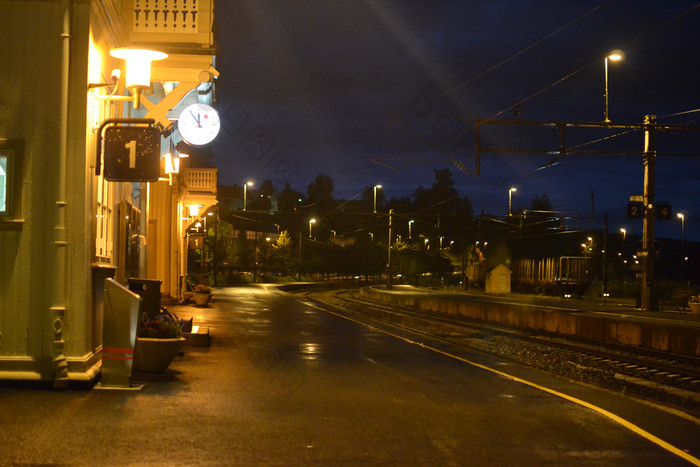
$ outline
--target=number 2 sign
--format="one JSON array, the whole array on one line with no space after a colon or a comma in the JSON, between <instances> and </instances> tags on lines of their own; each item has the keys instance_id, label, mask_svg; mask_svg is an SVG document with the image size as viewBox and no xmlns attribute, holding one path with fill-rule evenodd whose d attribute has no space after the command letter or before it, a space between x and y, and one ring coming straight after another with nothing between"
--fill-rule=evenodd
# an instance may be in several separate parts
<instances>
[{"instance_id":1,"label":"number 2 sign","mask_svg":"<svg viewBox=\"0 0 700 467\"><path fill-rule=\"evenodd\" d=\"M642 202L638 201L630 201L627 205L627 218L636 218L640 219L644 217L644 206Z\"/></svg>"},{"instance_id":2,"label":"number 2 sign","mask_svg":"<svg viewBox=\"0 0 700 467\"><path fill-rule=\"evenodd\" d=\"M138 181L142 182L158 180L160 171L160 131L153 127L136 127L114 126L106 128L104 136L104 176L106 180L115 181Z\"/></svg>"}]
</instances>

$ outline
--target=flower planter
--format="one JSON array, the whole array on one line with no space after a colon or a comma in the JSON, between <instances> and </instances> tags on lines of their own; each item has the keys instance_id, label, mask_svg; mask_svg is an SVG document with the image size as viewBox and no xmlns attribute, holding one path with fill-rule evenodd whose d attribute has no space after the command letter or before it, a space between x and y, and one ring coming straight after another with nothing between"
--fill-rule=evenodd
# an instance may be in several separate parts
<instances>
[{"instance_id":1,"label":"flower planter","mask_svg":"<svg viewBox=\"0 0 700 467\"><path fill-rule=\"evenodd\" d=\"M160 373L164 372L177 354L181 346L185 339L181 337L179 338L137 338L134 353L134 370L142 372L153 373Z\"/></svg>"},{"instance_id":2,"label":"flower planter","mask_svg":"<svg viewBox=\"0 0 700 467\"><path fill-rule=\"evenodd\" d=\"M211 298L211 294L207 293L194 293L193 296L195 303L199 306L206 306L209 302Z\"/></svg>"},{"instance_id":3,"label":"flower planter","mask_svg":"<svg viewBox=\"0 0 700 467\"><path fill-rule=\"evenodd\" d=\"M689 302L688 305L692 314L695 314L700 315L700 302Z\"/></svg>"}]
</instances>

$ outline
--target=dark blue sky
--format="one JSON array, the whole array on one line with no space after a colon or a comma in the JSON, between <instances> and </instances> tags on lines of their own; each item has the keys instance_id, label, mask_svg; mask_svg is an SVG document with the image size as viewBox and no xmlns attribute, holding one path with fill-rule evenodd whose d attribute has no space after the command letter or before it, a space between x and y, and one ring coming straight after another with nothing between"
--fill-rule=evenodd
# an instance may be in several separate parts
<instances>
[{"instance_id":1,"label":"dark blue sky","mask_svg":"<svg viewBox=\"0 0 700 467\"><path fill-rule=\"evenodd\" d=\"M476 213L484 210L495 215L507 214L508 188L514 185L513 207L528 209L534 197L546 193L557 210L571 217L590 217L592 197L596 216L609 215L611 232L625 226L629 233L641 233L641 222L624 219L628 196L642 194L643 169L641 156L568 156L552 167L539 170L553 156L482 153L480 177L474 176L474 131L472 121L454 117L516 119L515 103L520 120L587 122L604 120L604 55L614 49L624 49L625 59L609 66L609 112L612 123L641 123L646 114L658 115L660 123L700 125L700 112L677 116L668 115L700 108L700 7L690 11L696 1L465 1L219 0L216 4L218 90L218 107L222 117L222 130L214 145L222 185L241 185L244 180L270 180L281 190L286 182L302 193L319 173L333 178L336 198L351 198L367 186L382 183L386 197L410 196L419 186L428 187L434 182L434 169L449 167L460 195L469 197ZM675 209L686 213L685 238L700 240L700 196L698 158L665 157L663 153L700 152L700 131L661 134L657 141L657 200L670 201ZM557 133L492 126L482 134L484 145L556 149ZM585 147L594 150L642 151L644 135L637 132ZM567 142L580 144L615 135L617 131L598 129L569 133ZM680 237L680 220L657 222L657 236Z\"/></svg>"}]
</instances>

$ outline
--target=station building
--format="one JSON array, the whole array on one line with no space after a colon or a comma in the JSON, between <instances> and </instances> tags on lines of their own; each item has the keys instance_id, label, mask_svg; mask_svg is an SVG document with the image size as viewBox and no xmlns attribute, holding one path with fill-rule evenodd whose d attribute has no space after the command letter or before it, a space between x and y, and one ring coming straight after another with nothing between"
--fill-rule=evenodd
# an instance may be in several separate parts
<instances>
[{"instance_id":1,"label":"station building","mask_svg":"<svg viewBox=\"0 0 700 467\"><path fill-rule=\"evenodd\" d=\"M0 379L47 381L61 387L72 381L93 381L100 375L103 326L103 291L105 278L111 277L123 284L136 277L162 281L162 294L178 298L187 269L186 230L216 203L217 169L189 167L177 123L179 114L189 103L215 104L215 46L213 32L214 0L0 0L0 179ZM102 137L110 127L154 127L158 132L155 147L145 153L128 141L123 145L133 159L112 158ZM150 78L143 87L128 87L127 62L115 49L146 49L163 53L150 63ZM151 166L158 164L156 177L149 182L133 176L134 161L148 160ZM126 179L108 179L104 172L115 165ZM131 118L152 121L146 124L123 123Z\"/></svg>"}]
</instances>

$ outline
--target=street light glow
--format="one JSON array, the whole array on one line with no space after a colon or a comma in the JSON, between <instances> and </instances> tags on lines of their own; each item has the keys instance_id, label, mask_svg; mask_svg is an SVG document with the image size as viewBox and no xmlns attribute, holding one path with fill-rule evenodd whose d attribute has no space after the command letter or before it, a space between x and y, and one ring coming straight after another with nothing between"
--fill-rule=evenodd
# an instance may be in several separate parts
<instances>
[{"instance_id":1,"label":"street light glow","mask_svg":"<svg viewBox=\"0 0 700 467\"><path fill-rule=\"evenodd\" d=\"M608 61L619 61L623 59L624 54L620 50L616 50L611 52L606 56L604 60L605 72L605 102L604 123L610 123L608 108L609 108L608 77Z\"/></svg>"},{"instance_id":2,"label":"street light glow","mask_svg":"<svg viewBox=\"0 0 700 467\"><path fill-rule=\"evenodd\" d=\"M243 211L246 211L247 205L247 187L251 187L254 185L253 181L248 181L244 183L244 196Z\"/></svg>"},{"instance_id":3,"label":"street light glow","mask_svg":"<svg viewBox=\"0 0 700 467\"><path fill-rule=\"evenodd\" d=\"M511 187L508 191L508 216L511 216L512 214L512 193L518 190L514 187Z\"/></svg>"},{"instance_id":4,"label":"street light glow","mask_svg":"<svg viewBox=\"0 0 700 467\"><path fill-rule=\"evenodd\" d=\"M376 213L377 211L377 205L376 201L377 189L381 189L382 187L381 183L376 185L375 184L373 188L374 198L373 212Z\"/></svg>"}]
</instances>

